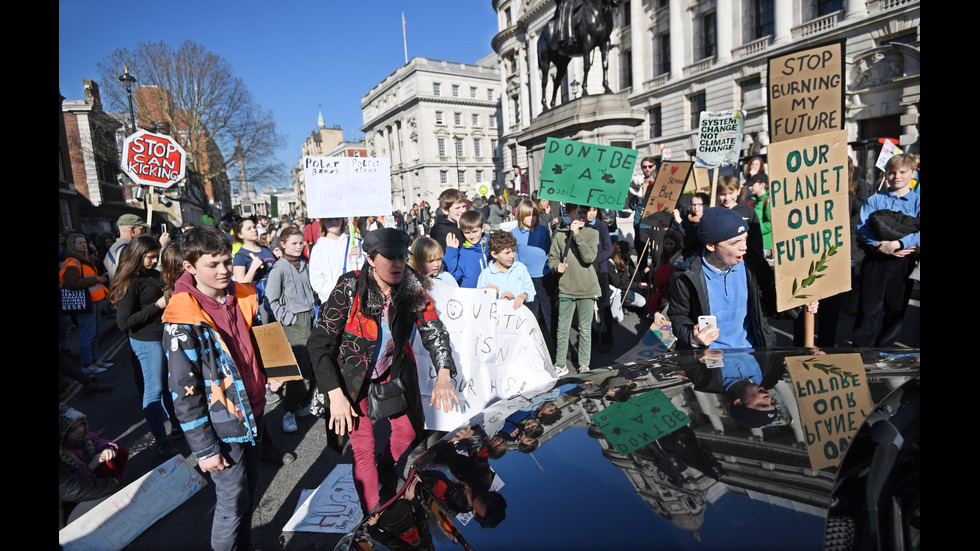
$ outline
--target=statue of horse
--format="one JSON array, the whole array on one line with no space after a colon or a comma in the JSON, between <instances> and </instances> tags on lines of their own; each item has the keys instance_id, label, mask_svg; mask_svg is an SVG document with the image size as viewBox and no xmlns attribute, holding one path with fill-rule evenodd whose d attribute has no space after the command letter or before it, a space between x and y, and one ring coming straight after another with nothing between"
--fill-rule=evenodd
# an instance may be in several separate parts
<instances>
[{"instance_id":1,"label":"statue of horse","mask_svg":"<svg viewBox=\"0 0 980 551\"><path fill-rule=\"evenodd\" d=\"M572 57L582 56L584 61L583 96L588 94L587 82L590 65L590 55L596 47L600 48L603 73L603 87L605 93L613 93L608 84L608 55L610 44L610 36L613 26L613 12L622 0L563 0L567 3L575 2L563 7L560 2L555 14L542 29L537 45L539 70L541 71L542 107L548 109L546 101L547 80L551 63L555 65L557 72L553 80L550 107L554 107L558 89L567 72L567 66ZM562 9L571 11L571 27L567 32L575 42L570 46L560 41L562 21L561 13ZM563 91L562 100L567 102L567 95Z\"/></svg>"}]
</instances>

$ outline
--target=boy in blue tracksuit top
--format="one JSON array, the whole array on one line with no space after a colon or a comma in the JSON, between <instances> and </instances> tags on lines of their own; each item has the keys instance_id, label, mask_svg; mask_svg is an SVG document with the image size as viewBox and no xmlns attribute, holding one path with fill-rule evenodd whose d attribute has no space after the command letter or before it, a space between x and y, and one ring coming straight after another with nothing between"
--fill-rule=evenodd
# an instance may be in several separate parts
<instances>
[{"instance_id":1,"label":"boy in blue tracksuit top","mask_svg":"<svg viewBox=\"0 0 980 551\"><path fill-rule=\"evenodd\" d=\"M459 227L465 239L462 245L454 235L447 235L446 241L447 247L443 260L446 266L446 270L455 278L461 288L477 288L480 274L489 264L489 258L487 240L483 233L484 220L482 214L478 211L468 211L459 217Z\"/></svg>"}]
</instances>

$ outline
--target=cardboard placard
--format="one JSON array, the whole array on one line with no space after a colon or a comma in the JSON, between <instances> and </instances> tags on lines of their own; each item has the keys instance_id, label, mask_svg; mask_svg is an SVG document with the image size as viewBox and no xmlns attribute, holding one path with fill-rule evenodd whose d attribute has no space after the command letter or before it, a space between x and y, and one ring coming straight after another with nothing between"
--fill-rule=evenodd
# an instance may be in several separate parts
<instances>
[{"instance_id":1,"label":"cardboard placard","mask_svg":"<svg viewBox=\"0 0 980 551\"><path fill-rule=\"evenodd\" d=\"M847 132L842 130L768 145L770 175L770 197L774 262L778 310L782 311L849 290L851 281L850 230L847 178Z\"/></svg>"},{"instance_id":2,"label":"cardboard placard","mask_svg":"<svg viewBox=\"0 0 980 551\"><path fill-rule=\"evenodd\" d=\"M838 465L852 439L874 407L868 387L864 363L859 353L786 357L785 362L790 375L799 410L803 432L812 468L816 470Z\"/></svg>"},{"instance_id":3,"label":"cardboard placard","mask_svg":"<svg viewBox=\"0 0 980 551\"><path fill-rule=\"evenodd\" d=\"M654 179L653 188L644 207L640 220L645 224L658 227L665 227L669 221L678 200L684 189L691 172L694 163L687 161L662 161Z\"/></svg>"},{"instance_id":4,"label":"cardboard placard","mask_svg":"<svg viewBox=\"0 0 980 551\"><path fill-rule=\"evenodd\" d=\"M624 363L650 359L662 355L672 349L673 346L676 341L676 337L672 332L672 328L670 323L658 328L651 324L638 343L631 349L614 360L616 364L624 364Z\"/></svg>"},{"instance_id":5,"label":"cardboard placard","mask_svg":"<svg viewBox=\"0 0 980 551\"><path fill-rule=\"evenodd\" d=\"M369 216L385 216L392 214L391 201L391 186L390 159L369 157L326 157L304 156L303 159L307 206L310 218L350 217Z\"/></svg>"},{"instance_id":6,"label":"cardboard placard","mask_svg":"<svg viewBox=\"0 0 980 551\"><path fill-rule=\"evenodd\" d=\"M660 389L654 389L624 402L617 402L591 416L591 420L602 431L603 435L617 450L622 455L626 455L690 423L690 418L673 404Z\"/></svg>"},{"instance_id":7,"label":"cardboard placard","mask_svg":"<svg viewBox=\"0 0 980 551\"><path fill-rule=\"evenodd\" d=\"M701 112L699 125L698 142L695 161L695 166L699 168L716 168L720 166L733 166L737 165L740 154L744 125L744 114L740 109L714 112Z\"/></svg>"},{"instance_id":8,"label":"cardboard placard","mask_svg":"<svg viewBox=\"0 0 980 551\"><path fill-rule=\"evenodd\" d=\"M768 63L767 84L770 144L844 129L845 68L844 41L825 45L796 51L769 58Z\"/></svg>"},{"instance_id":9,"label":"cardboard placard","mask_svg":"<svg viewBox=\"0 0 980 551\"><path fill-rule=\"evenodd\" d=\"M551 200L606 209L621 210L626 204L628 191L636 162L638 150L552 138L548 138L542 165L538 197Z\"/></svg>"},{"instance_id":10,"label":"cardboard placard","mask_svg":"<svg viewBox=\"0 0 980 551\"><path fill-rule=\"evenodd\" d=\"M265 371L267 378L283 381L298 380L303 378L291 346L288 342L281 324L277 322L252 327L251 331L255 339L260 365Z\"/></svg>"}]
</instances>

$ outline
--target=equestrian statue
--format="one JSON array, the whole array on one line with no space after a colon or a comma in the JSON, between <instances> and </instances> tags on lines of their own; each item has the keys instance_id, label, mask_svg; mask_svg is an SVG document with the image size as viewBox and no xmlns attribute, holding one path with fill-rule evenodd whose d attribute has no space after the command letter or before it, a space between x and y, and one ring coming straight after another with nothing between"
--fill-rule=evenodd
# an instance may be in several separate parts
<instances>
[{"instance_id":1,"label":"equestrian statue","mask_svg":"<svg viewBox=\"0 0 980 551\"><path fill-rule=\"evenodd\" d=\"M587 83L590 66L590 55L596 47L600 48L603 73L603 87L605 93L613 93L608 84L608 54L610 46L610 37L613 26L613 13L622 0L556 0L556 10L553 16L543 28L537 44L539 69L541 73L542 105L543 109L549 108L546 101L547 79L551 64L555 65L557 71L553 80L550 107L554 107L559 84L564 79L567 72L567 66L571 58L581 56L584 62L583 95L588 95ZM562 98L565 102L568 98L563 91Z\"/></svg>"}]
</instances>

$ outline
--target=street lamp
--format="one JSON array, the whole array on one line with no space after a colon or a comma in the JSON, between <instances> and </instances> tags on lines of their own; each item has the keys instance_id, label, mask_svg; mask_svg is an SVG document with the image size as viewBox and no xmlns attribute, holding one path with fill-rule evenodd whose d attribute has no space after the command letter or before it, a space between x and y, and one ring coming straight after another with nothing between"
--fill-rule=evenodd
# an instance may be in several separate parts
<instances>
[{"instance_id":1,"label":"street lamp","mask_svg":"<svg viewBox=\"0 0 980 551\"><path fill-rule=\"evenodd\" d=\"M128 66L124 66L124 73L118 77L118 80L122 82L128 94L129 106L132 128L131 133L136 132L136 128L135 115L133 105L133 86L137 79L128 73Z\"/></svg>"}]
</instances>

